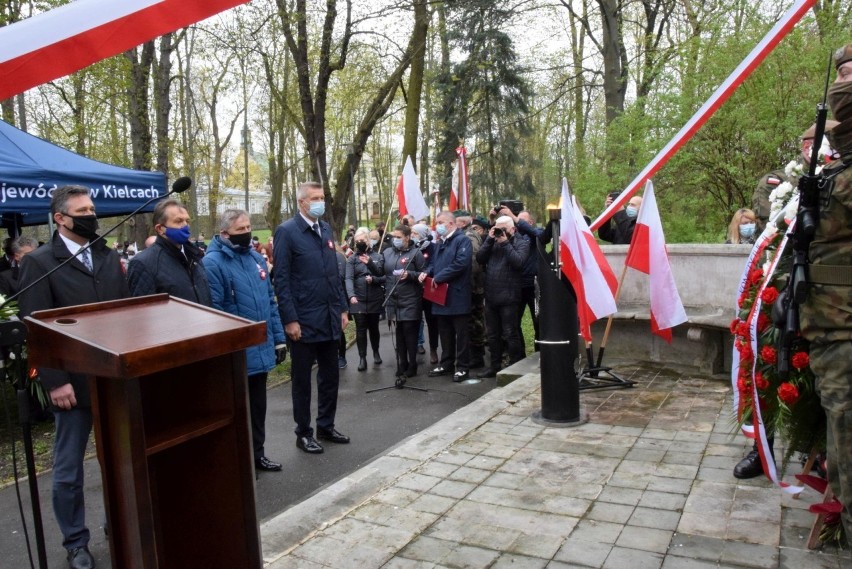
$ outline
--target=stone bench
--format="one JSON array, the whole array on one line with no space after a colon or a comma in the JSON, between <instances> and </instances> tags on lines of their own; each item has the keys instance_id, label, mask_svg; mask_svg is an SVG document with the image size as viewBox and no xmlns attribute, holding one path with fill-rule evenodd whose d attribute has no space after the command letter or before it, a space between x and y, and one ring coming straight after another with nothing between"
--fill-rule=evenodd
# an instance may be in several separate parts
<instances>
[{"instance_id":1,"label":"stone bench","mask_svg":"<svg viewBox=\"0 0 852 569\"><path fill-rule=\"evenodd\" d=\"M668 246L669 259L680 296L689 320L673 330L673 341L671 345L650 332L650 309L649 276L629 268L622 285L617 305L620 310L615 314L605 354L615 357L684 364L708 373L724 373L730 370L732 339L728 326L733 318L739 280L745 262L751 249L750 245L698 244L676 244ZM606 245L602 249L617 277L621 277L628 246ZM596 348L602 339L606 324L605 318L593 325L593 335Z\"/></svg>"}]
</instances>

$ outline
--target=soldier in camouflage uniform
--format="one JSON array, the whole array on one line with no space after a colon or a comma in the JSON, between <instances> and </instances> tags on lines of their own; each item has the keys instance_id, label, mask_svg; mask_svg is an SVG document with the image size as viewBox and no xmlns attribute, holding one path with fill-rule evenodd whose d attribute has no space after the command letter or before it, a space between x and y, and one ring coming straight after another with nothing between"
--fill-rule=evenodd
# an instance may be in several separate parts
<instances>
[{"instance_id":1,"label":"soldier in camouflage uniform","mask_svg":"<svg viewBox=\"0 0 852 569\"><path fill-rule=\"evenodd\" d=\"M838 75L828 92L828 103L833 115L839 122L828 135L833 148L840 153L840 160L834 161L823 170L822 176L834 179L834 185L827 206L820 206L820 220L809 251L810 269L809 275L810 285L809 296L800 313L802 333L810 343L810 365L817 378L817 386L827 418L827 455L828 477L832 490L845 507L842 520L850 546L852 542L852 448L852 167L852 119L852 43L836 51L834 57Z\"/></svg>"},{"instance_id":2,"label":"soldier in camouflage uniform","mask_svg":"<svg viewBox=\"0 0 852 569\"><path fill-rule=\"evenodd\" d=\"M469 327L470 369L474 369L484 367L484 353L486 342L484 292L484 274L483 267L475 260L482 243L482 238L479 232L474 229L471 213L464 210L458 210L453 212L456 218L457 228L463 232L471 242L473 250L471 281L472 287L472 295L471 314Z\"/></svg>"},{"instance_id":3,"label":"soldier in camouflage uniform","mask_svg":"<svg viewBox=\"0 0 852 569\"><path fill-rule=\"evenodd\" d=\"M752 196L752 209L756 215L757 219L755 235L760 235L766 226L770 212L770 204L769 197L772 191L785 181L789 181L784 168L769 172L761 178ZM801 152L797 159L803 170L807 170L811 154L811 149L815 133L815 123L800 136L801 146ZM837 121L828 120L824 130L828 131L838 124Z\"/></svg>"}]
</instances>

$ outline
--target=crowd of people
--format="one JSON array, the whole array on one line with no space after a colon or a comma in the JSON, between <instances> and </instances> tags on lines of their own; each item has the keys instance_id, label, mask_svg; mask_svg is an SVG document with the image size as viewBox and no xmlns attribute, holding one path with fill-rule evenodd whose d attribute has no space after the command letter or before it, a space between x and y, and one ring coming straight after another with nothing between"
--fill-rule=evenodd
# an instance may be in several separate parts
<instances>
[{"instance_id":1,"label":"crowd of people","mask_svg":"<svg viewBox=\"0 0 852 569\"><path fill-rule=\"evenodd\" d=\"M0 286L5 294L18 293L22 317L35 311L158 293L163 293L267 324L267 341L247 350L247 377L254 462L257 470L280 471L283 466L265 455L266 380L269 372L291 354L291 386L297 448L312 455L324 452L322 443L347 444L351 438L339 431L335 422L341 368L346 366L344 331L353 317L360 372L367 370L370 350L374 365L381 364L379 323L385 319L394 327L395 374L398 382L422 374L417 357L425 359L428 339L429 377L451 377L453 382L495 377L499 370L525 357L525 342L520 321L528 308L538 337L535 297L538 243L550 240L549 227L537 227L532 213L501 204L488 212L488 218L460 210L438 213L433 226L405 215L395 227L350 227L342 243L337 242L325 215L325 199L322 184L307 181L295 189L299 212L279 226L265 245L252 236L251 218L245 210L231 209L221 213L217 234L207 243L202 235L192 238L187 209L172 198L158 202L152 217L154 233L141 251L127 241L110 248L98 235L98 222L88 188L68 185L53 192L50 211L57 230L44 246L25 236L6 242L0 265ZM852 178L845 167L852 158L852 43L835 54L838 77L829 92L829 104L837 121L829 126L832 144L842 159L826 169L834 179L811 248L811 298L801 310L803 334L811 343L810 359L828 418L829 478L835 493L846 507L842 522L850 532L850 469L847 443L852 439L850 369L850 221ZM94 420L85 376L47 368L37 370L55 411L53 506L71 569L93 568L84 508L83 458ZM756 193L754 209L740 208L730 222L728 243L753 243L769 217L766 195L784 179L774 171L763 178ZM599 238L617 244L630 244L642 198L636 195L599 228ZM736 466L735 476L746 479L763 471L755 451ZM315 363L318 405L316 418L311 420L312 370ZM810 128L802 137L802 161L806 164L814 134ZM618 197L614 192L605 198L605 207Z\"/></svg>"}]
</instances>

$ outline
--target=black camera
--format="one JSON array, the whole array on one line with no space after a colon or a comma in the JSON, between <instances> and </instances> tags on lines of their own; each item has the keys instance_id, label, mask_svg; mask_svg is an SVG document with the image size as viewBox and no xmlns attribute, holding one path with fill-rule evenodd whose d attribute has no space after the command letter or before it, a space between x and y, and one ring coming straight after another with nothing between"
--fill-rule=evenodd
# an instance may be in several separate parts
<instances>
[{"instance_id":1,"label":"black camera","mask_svg":"<svg viewBox=\"0 0 852 569\"><path fill-rule=\"evenodd\" d=\"M502 207L506 207L511 211L513 215L517 216L524 209L524 205L522 201L518 200L507 199L505 200L500 200L498 204L492 208L495 212L499 212Z\"/></svg>"},{"instance_id":2,"label":"black camera","mask_svg":"<svg viewBox=\"0 0 852 569\"><path fill-rule=\"evenodd\" d=\"M356 241L355 246L356 251L359 255L364 254L366 253L367 249L367 243L363 241Z\"/></svg>"},{"instance_id":3,"label":"black camera","mask_svg":"<svg viewBox=\"0 0 852 569\"><path fill-rule=\"evenodd\" d=\"M495 238L504 236L505 233L503 229L498 227L494 227L493 234Z\"/></svg>"}]
</instances>

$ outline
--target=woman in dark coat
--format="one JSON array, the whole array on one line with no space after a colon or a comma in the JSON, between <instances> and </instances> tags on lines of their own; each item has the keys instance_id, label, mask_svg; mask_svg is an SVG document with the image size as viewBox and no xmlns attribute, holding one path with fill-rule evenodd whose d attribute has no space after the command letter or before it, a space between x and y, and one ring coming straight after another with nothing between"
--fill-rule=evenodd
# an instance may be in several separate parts
<instances>
[{"instance_id":1,"label":"woman in dark coat","mask_svg":"<svg viewBox=\"0 0 852 569\"><path fill-rule=\"evenodd\" d=\"M367 344L368 334L376 365L382 363L379 351L380 336L379 323L384 295L383 285L386 280L381 271L382 257L369 246L369 231L365 228L360 228L354 235L353 241L355 253L347 261L346 267L345 284L350 313L354 318L356 326L356 342L360 360L359 361L358 371L364 371L367 367Z\"/></svg>"},{"instance_id":2,"label":"woman in dark coat","mask_svg":"<svg viewBox=\"0 0 852 569\"><path fill-rule=\"evenodd\" d=\"M419 249L414 246L411 240L411 228L406 225L399 225L391 233L393 247L384 248L382 258L382 269L385 279L387 318L396 324L397 377L411 378L417 374L417 342L420 322L422 314L422 282L427 275L424 271L425 261Z\"/></svg>"}]
</instances>

